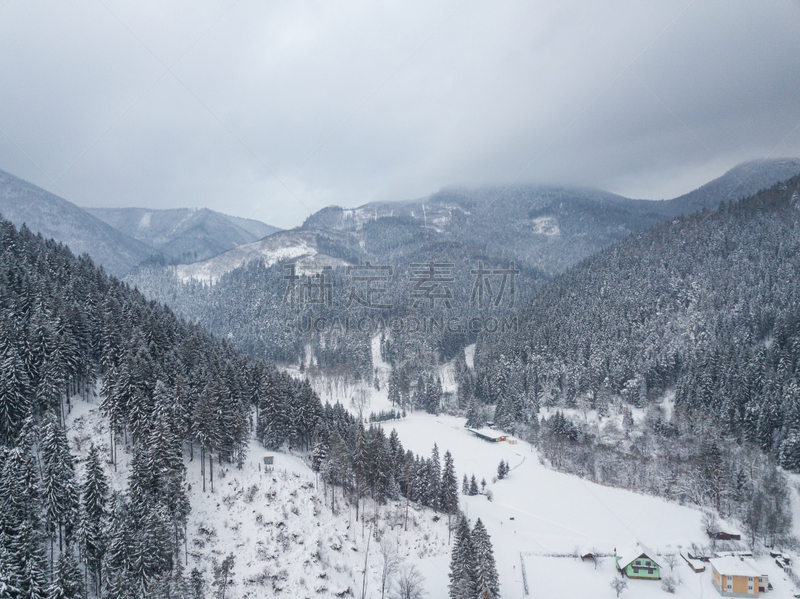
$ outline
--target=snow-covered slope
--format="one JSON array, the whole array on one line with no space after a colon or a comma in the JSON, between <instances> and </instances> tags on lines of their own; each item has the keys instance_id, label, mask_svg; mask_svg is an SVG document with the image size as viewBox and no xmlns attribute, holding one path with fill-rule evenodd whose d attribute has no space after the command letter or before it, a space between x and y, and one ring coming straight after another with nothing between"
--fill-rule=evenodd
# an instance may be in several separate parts
<instances>
[{"instance_id":1,"label":"snow-covered slope","mask_svg":"<svg viewBox=\"0 0 800 599\"><path fill-rule=\"evenodd\" d=\"M459 482L465 474L486 481L493 500L484 495L460 497L461 508L472 521L480 517L492 538L503 597L559 597L564 599L611 598L616 596L609 584L616 575L613 556L614 549L641 542L659 554L686 552L694 544L702 546L708 543L701 526L703 513L699 510L628 490L592 483L575 476L553 471L542 463L536 450L522 440L513 444L486 442L467 432L464 418L415 412L402 419L381 424L388 433L395 428L405 448L423 456L430 455L432 444L437 443L441 455L448 450L452 453ZM684 599L718 596L712 585L710 573L696 574L681 559L673 572L681 577L675 596ZM391 367L380 359L379 337L374 337L372 347L373 359L380 382L380 392L367 385L361 386L369 397L366 413L391 409L386 390ZM431 597L443 596L448 582L449 556L443 555L420 562L419 566L425 575ZM757 565L768 575L775 589L769 597L788 599L796 592L793 582L767 555L757 558ZM647 599L665 596L659 582L629 580L629 591L621 596ZM355 395L354 389L340 390L317 381L315 387L324 400ZM578 549L588 551L592 549L606 556L597 567L572 557ZM511 470L505 479L496 482L497 466L502 459L509 462ZM451 384L447 379L453 363L440 366L445 391ZM521 569L524 562L530 594L524 596ZM793 520L800 521L800 499L795 498ZM475 346L469 346L468 359L471 364ZM734 523L722 523L727 529L738 530ZM667 566L662 575L671 574Z\"/></svg>"},{"instance_id":2,"label":"snow-covered slope","mask_svg":"<svg viewBox=\"0 0 800 599\"><path fill-rule=\"evenodd\" d=\"M348 264L343 259L333 257L320 250L320 231L312 229L300 230L282 231L255 242L237 247L205 261L175 267L176 276L180 282L196 281L204 283L214 283L227 272L256 260L263 261L267 267L279 262L294 261L305 264L315 264L319 266L334 266ZM334 233L324 232L326 240L347 242L346 235Z\"/></svg>"},{"instance_id":3,"label":"snow-covered slope","mask_svg":"<svg viewBox=\"0 0 800 599\"><path fill-rule=\"evenodd\" d=\"M206 259L238 246L256 241L277 231L275 227L253 220L233 217L204 208L200 209L193 208L157 210L145 208L86 208L88 212L126 234L158 250L168 260L177 259L183 262L192 262Z\"/></svg>"},{"instance_id":4,"label":"snow-covered slope","mask_svg":"<svg viewBox=\"0 0 800 599\"><path fill-rule=\"evenodd\" d=\"M19 227L24 223L34 232L40 232L46 238L53 238L68 245L75 255L87 253L110 273L121 277L155 252L149 246L117 230L68 201L10 174L0 170L0 214Z\"/></svg>"},{"instance_id":5,"label":"snow-covered slope","mask_svg":"<svg viewBox=\"0 0 800 599\"><path fill-rule=\"evenodd\" d=\"M202 572L210 590L213 565L232 553L235 559L233 574L234 585L225 596L231 599L253 599L265 597L326 598L360 596L366 581L366 597L379 597L382 565L380 543L390 543L406 564L445 563L450 558L446 520L435 518L433 512L410 505L407 530L405 530L405 502L393 502L377 507L367 499L365 510L368 516L378 515L374 527L355 519L355 512L341 500L341 490L337 490L336 511L332 511L330 497L301 457L280 452L266 451L253 441L241 471L227 464L215 466L215 485L213 493L207 478L204 492L198 460L185 455L191 511L187 527L186 573L196 568ZM108 448L108 422L99 412L99 401L89 402L74 397L73 409L68 418L68 434L79 472L92 442L106 454ZM117 469L106 463L106 472L114 491L127 489L129 455L119 446ZM274 456L274 466L267 470L263 463L264 455ZM444 596L446 589L431 587L430 597Z\"/></svg>"},{"instance_id":6,"label":"snow-covered slope","mask_svg":"<svg viewBox=\"0 0 800 599\"><path fill-rule=\"evenodd\" d=\"M713 180L697 189L677 198L663 202L665 213L674 216L695 212L705 208L716 209L722 201L737 201L769 187L779 182L784 181L800 173L800 158L784 158L749 161L736 166L717 179Z\"/></svg>"}]
</instances>

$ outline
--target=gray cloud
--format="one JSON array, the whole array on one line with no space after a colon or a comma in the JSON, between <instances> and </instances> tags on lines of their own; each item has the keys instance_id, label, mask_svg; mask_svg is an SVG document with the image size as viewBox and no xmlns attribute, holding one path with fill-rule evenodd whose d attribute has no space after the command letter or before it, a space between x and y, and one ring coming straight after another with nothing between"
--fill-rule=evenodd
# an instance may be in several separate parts
<instances>
[{"instance_id":1,"label":"gray cloud","mask_svg":"<svg viewBox=\"0 0 800 599\"><path fill-rule=\"evenodd\" d=\"M11 0L0 11L0 167L85 206L204 206L288 228L326 204L356 205L370 200L416 198L448 185L535 182L596 186L634 197L666 198L688 191L742 161L762 156L800 156L800 10L792 0L716 0L637 2L447 0L442 2L270 2L206 0L168 3L79 0L75 3Z\"/></svg>"}]
</instances>

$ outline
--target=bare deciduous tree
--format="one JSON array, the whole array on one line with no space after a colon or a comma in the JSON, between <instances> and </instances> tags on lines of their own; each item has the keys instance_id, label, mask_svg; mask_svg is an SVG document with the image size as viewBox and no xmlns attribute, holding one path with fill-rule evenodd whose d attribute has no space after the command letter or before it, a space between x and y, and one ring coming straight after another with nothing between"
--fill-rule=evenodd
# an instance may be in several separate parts
<instances>
[{"instance_id":1,"label":"bare deciduous tree","mask_svg":"<svg viewBox=\"0 0 800 599\"><path fill-rule=\"evenodd\" d=\"M398 555L396 544L385 537L380 542L380 553L383 560L383 564L381 572L381 599L384 599L386 590L390 586L392 576L397 572L403 559Z\"/></svg>"},{"instance_id":2,"label":"bare deciduous tree","mask_svg":"<svg viewBox=\"0 0 800 599\"><path fill-rule=\"evenodd\" d=\"M673 571L675 566L678 564L678 557L673 551L662 556L664 563L670 567L670 571Z\"/></svg>"},{"instance_id":3,"label":"bare deciduous tree","mask_svg":"<svg viewBox=\"0 0 800 599\"><path fill-rule=\"evenodd\" d=\"M610 585L616 593L616 595L618 598L622 591L627 588L628 585L626 580L622 578L615 578L611 581Z\"/></svg>"},{"instance_id":4,"label":"bare deciduous tree","mask_svg":"<svg viewBox=\"0 0 800 599\"><path fill-rule=\"evenodd\" d=\"M406 566L402 569L400 574L395 582L392 599L423 599L427 594L424 588L424 578L417 568L413 565Z\"/></svg>"}]
</instances>

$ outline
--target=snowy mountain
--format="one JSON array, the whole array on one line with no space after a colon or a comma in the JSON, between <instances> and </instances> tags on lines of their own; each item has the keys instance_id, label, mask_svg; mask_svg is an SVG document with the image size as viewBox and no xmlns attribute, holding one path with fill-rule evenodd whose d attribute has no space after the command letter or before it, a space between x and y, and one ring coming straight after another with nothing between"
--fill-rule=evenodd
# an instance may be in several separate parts
<instances>
[{"instance_id":1,"label":"snowy mountain","mask_svg":"<svg viewBox=\"0 0 800 599\"><path fill-rule=\"evenodd\" d=\"M129 236L150 246L162 254L167 261L194 262L215 256L235 247L252 242L272 234L279 229L256 220L234 217L207 209L179 209L157 210L146 208L86 208L86 211Z\"/></svg>"},{"instance_id":2,"label":"snowy mountain","mask_svg":"<svg viewBox=\"0 0 800 599\"><path fill-rule=\"evenodd\" d=\"M280 262L292 261L309 266L341 266L358 260L363 253L351 236L343 233L310 229L277 232L256 242L239 246L207 260L190 264L180 264L173 268L179 282L185 283L193 280L204 283L215 283L226 273L255 261L261 261L268 267Z\"/></svg>"},{"instance_id":3,"label":"snowy mountain","mask_svg":"<svg viewBox=\"0 0 800 599\"><path fill-rule=\"evenodd\" d=\"M800 159L776 159L744 163L689 194L667 201L635 200L598 190L539 186L488 187L475 189L457 188L446 189L419 200L396 202L375 202L351 209L328 207L309 217L302 227L327 228L354 233L368 252L384 258L409 253L423 244L455 240L488 255L514 259L519 264L554 274L637 231L643 230L679 215L717 206L721 200L737 200L800 173Z\"/></svg>"},{"instance_id":4,"label":"snowy mountain","mask_svg":"<svg viewBox=\"0 0 800 599\"><path fill-rule=\"evenodd\" d=\"M705 208L716 209L721 202L737 201L790 178L800 173L800 159L794 158L756 160L743 163L731 169L722 176L685 195L664 202L664 213L670 216L687 215Z\"/></svg>"},{"instance_id":5,"label":"snowy mountain","mask_svg":"<svg viewBox=\"0 0 800 599\"><path fill-rule=\"evenodd\" d=\"M107 271L120 277L125 275L134 267L154 253L149 246L119 231L68 201L10 174L0 170L0 214L18 226L25 224L34 232L40 232L46 238L53 238L68 245L75 254L88 253L96 263L102 264Z\"/></svg>"}]
</instances>

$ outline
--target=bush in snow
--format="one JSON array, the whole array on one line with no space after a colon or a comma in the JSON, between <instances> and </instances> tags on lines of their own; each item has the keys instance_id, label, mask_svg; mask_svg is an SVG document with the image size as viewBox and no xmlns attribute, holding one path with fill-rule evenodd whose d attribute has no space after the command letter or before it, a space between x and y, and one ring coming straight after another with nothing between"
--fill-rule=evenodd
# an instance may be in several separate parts
<instances>
[{"instance_id":1,"label":"bush in snow","mask_svg":"<svg viewBox=\"0 0 800 599\"><path fill-rule=\"evenodd\" d=\"M678 576L673 574L669 574L662 579L662 589L666 592L674 594L677 588L681 581Z\"/></svg>"}]
</instances>

